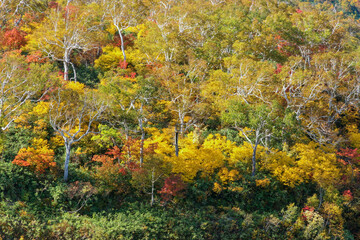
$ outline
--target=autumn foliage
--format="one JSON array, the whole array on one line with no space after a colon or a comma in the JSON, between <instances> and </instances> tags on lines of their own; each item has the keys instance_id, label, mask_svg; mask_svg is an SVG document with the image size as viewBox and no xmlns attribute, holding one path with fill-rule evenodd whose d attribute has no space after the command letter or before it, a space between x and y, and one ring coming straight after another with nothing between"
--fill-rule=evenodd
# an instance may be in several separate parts
<instances>
[{"instance_id":1,"label":"autumn foliage","mask_svg":"<svg viewBox=\"0 0 360 240\"><path fill-rule=\"evenodd\" d=\"M360 118L360 1L340 0L325 1L241 0L154 1L146 0L71 0L23 1L0 0L0 239L273 239L360 239Z\"/></svg>"},{"instance_id":2,"label":"autumn foliage","mask_svg":"<svg viewBox=\"0 0 360 240\"><path fill-rule=\"evenodd\" d=\"M54 160L54 152L51 148L50 150L47 145L40 146L42 145L40 144L46 144L46 142L42 140L40 140L36 143L37 145L38 146L25 148L20 149L20 150L13 161L13 165L14 164L21 166L30 168L33 171L38 175L42 175L43 174L47 171L52 171L56 167L56 163Z\"/></svg>"},{"instance_id":3,"label":"autumn foliage","mask_svg":"<svg viewBox=\"0 0 360 240\"><path fill-rule=\"evenodd\" d=\"M162 200L166 202L170 201L172 198L177 197L181 197L184 193L184 191L186 187L185 183L182 180L180 176L172 175L165 179L164 184L164 185L159 192L161 195Z\"/></svg>"},{"instance_id":4,"label":"autumn foliage","mask_svg":"<svg viewBox=\"0 0 360 240\"><path fill-rule=\"evenodd\" d=\"M25 40L26 33L22 31L17 29L18 28L12 28L14 29L7 30L3 33L1 43L1 45L5 47L10 50L18 49L24 45L26 44L26 38Z\"/></svg>"},{"instance_id":5,"label":"autumn foliage","mask_svg":"<svg viewBox=\"0 0 360 240\"><path fill-rule=\"evenodd\" d=\"M354 149L348 148L345 149L341 148L337 153L337 154L340 158L339 160L342 164L346 165L350 163L359 163L360 159L360 154L358 153L358 149Z\"/></svg>"}]
</instances>

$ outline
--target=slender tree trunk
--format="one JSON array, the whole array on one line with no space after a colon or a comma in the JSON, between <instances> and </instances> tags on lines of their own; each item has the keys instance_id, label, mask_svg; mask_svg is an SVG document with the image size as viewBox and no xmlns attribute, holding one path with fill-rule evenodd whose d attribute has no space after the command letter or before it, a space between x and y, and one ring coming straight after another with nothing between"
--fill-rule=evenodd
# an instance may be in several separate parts
<instances>
[{"instance_id":1,"label":"slender tree trunk","mask_svg":"<svg viewBox=\"0 0 360 240\"><path fill-rule=\"evenodd\" d=\"M20 18L17 20L15 20L15 27L18 27L23 18L23 14L21 14Z\"/></svg>"},{"instance_id":2,"label":"slender tree trunk","mask_svg":"<svg viewBox=\"0 0 360 240\"><path fill-rule=\"evenodd\" d=\"M68 74L69 70L68 61L67 63L65 59L64 64L64 80L66 80L67 82L68 78Z\"/></svg>"},{"instance_id":3,"label":"slender tree trunk","mask_svg":"<svg viewBox=\"0 0 360 240\"><path fill-rule=\"evenodd\" d=\"M319 187L319 202L318 209L320 209L323 202L323 198L325 191L322 187Z\"/></svg>"},{"instance_id":4,"label":"slender tree trunk","mask_svg":"<svg viewBox=\"0 0 360 240\"><path fill-rule=\"evenodd\" d=\"M69 143L65 142L66 154L65 160L64 171L64 181L67 182L68 180L68 170L70 158L71 143Z\"/></svg>"},{"instance_id":5,"label":"slender tree trunk","mask_svg":"<svg viewBox=\"0 0 360 240\"><path fill-rule=\"evenodd\" d=\"M180 120L179 128L177 127L175 127L175 152L177 157L179 154L179 143L178 145L179 137L179 132L182 137L184 133L184 128L185 122L184 124L184 119L180 113L179 114L179 122Z\"/></svg>"},{"instance_id":6,"label":"slender tree trunk","mask_svg":"<svg viewBox=\"0 0 360 240\"><path fill-rule=\"evenodd\" d=\"M114 24L116 27L118 31L119 37L120 35L121 43L121 48L123 56L123 59L125 63L126 61L125 47L124 44L124 38L122 33L122 29L120 29L120 28L114 21Z\"/></svg>"},{"instance_id":7,"label":"slender tree trunk","mask_svg":"<svg viewBox=\"0 0 360 240\"><path fill-rule=\"evenodd\" d=\"M179 133L176 128L175 131L175 153L178 158L179 152L179 144L178 146Z\"/></svg>"},{"instance_id":8,"label":"slender tree trunk","mask_svg":"<svg viewBox=\"0 0 360 240\"><path fill-rule=\"evenodd\" d=\"M69 80L69 70L70 58L70 54L67 48L64 53L64 80Z\"/></svg>"},{"instance_id":9,"label":"slender tree trunk","mask_svg":"<svg viewBox=\"0 0 360 240\"><path fill-rule=\"evenodd\" d=\"M126 122L126 121L123 122L124 126L125 134L125 138L127 146L127 152L129 161L131 160L132 156L129 145L128 146L129 134L128 126Z\"/></svg>"},{"instance_id":10,"label":"slender tree trunk","mask_svg":"<svg viewBox=\"0 0 360 240\"><path fill-rule=\"evenodd\" d=\"M122 34L120 30L119 33L121 41L121 49L123 54L124 62L126 62L126 56L125 52L124 39Z\"/></svg>"},{"instance_id":11,"label":"slender tree trunk","mask_svg":"<svg viewBox=\"0 0 360 240\"><path fill-rule=\"evenodd\" d=\"M140 117L139 120L139 124L141 132L141 136L140 149L140 167L142 166L144 158L144 148L145 132L143 126L143 121Z\"/></svg>"},{"instance_id":12,"label":"slender tree trunk","mask_svg":"<svg viewBox=\"0 0 360 240\"><path fill-rule=\"evenodd\" d=\"M152 183L151 188L152 186L151 193L151 206L153 206L154 202L154 194L155 188L154 184L155 184L154 168L153 167L152 172L151 185Z\"/></svg>"},{"instance_id":13,"label":"slender tree trunk","mask_svg":"<svg viewBox=\"0 0 360 240\"><path fill-rule=\"evenodd\" d=\"M4 155L4 153L3 155L4 151L3 147L0 147L0 160L1 162L5 162ZM0 141L1 141L5 138L4 134L4 130L0 127ZM1 113L0 115L1 117Z\"/></svg>"},{"instance_id":14,"label":"slender tree trunk","mask_svg":"<svg viewBox=\"0 0 360 240\"><path fill-rule=\"evenodd\" d=\"M184 121L184 117L182 117L179 113L180 127L180 132L183 137L184 129L184 125L185 125Z\"/></svg>"},{"instance_id":15,"label":"slender tree trunk","mask_svg":"<svg viewBox=\"0 0 360 240\"><path fill-rule=\"evenodd\" d=\"M69 63L71 64L73 71L73 78L76 83L77 81L77 76L75 67L73 63L71 62Z\"/></svg>"},{"instance_id":16,"label":"slender tree trunk","mask_svg":"<svg viewBox=\"0 0 360 240\"><path fill-rule=\"evenodd\" d=\"M252 176L255 176L256 170L256 153L258 145L258 144L257 140L253 149L252 162Z\"/></svg>"},{"instance_id":17,"label":"slender tree trunk","mask_svg":"<svg viewBox=\"0 0 360 240\"><path fill-rule=\"evenodd\" d=\"M140 117L138 118L140 130L141 130L141 134L140 151L140 167L142 166L144 159L144 147L145 133L143 123L144 125L143 114L143 104L141 101L140 112Z\"/></svg>"}]
</instances>

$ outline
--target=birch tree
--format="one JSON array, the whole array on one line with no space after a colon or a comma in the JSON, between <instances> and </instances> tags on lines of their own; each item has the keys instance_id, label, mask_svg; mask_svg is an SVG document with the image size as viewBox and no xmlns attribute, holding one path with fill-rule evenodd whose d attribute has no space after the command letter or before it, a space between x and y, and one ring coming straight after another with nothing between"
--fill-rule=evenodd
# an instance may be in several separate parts
<instances>
[{"instance_id":1,"label":"birch tree","mask_svg":"<svg viewBox=\"0 0 360 240\"><path fill-rule=\"evenodd\" d=\"M72 55L75 51L86 51L96 47L96 41L99 37L101 35L98 27L100 23L97 13L99 6L95 3L87 5L77 5L71 3L72 1L68 0L65 6L58 5L50 9L49 12L44 20L29 37L28 49L33 50L40 50L48 57L53 60L63 63L64 71L64 80L77 80L76 71L74 64L71 59ZM73 76L69 77L70 66L72 68Z\"/></svg>"},{"instance_id":2,"label":"birch tree","mask_svg":"<svg viewBox=\"0 0 360 240\"><path fill-rule=\"evenodd\" d=\"M108 73L105 76L101 81L100 90L103 94L111 106L109 109L109 113L112 124L123 126L127 140L129 136L131 128L130 129L131 124L137 125L141 135L140 144L140 167L143 163L144 159L144 151L145 129L151 114L151 108L156 105L155 101L155 97L158 87L153 79L146 79L142 77L132 78L122 76L121 70L120 72ZM134 128L133 131L137 132Z\"/></svg>"},{"instance_id":3,"label":"birch tree","mask_svg":"<svg viewBox=\"0 0 360 240\"><path fill-rule=\"evenodd\" d=\"M200 85L205 82L205 71L206 67L204 61L198 61L189 57L189 64L184 66L178 65L168 65L158 69L157 74L161 80L163 88L163 98L167 100L169 109L171 111L179 126L179 130L181 134L185 133L189 128L197 124L202 117L206 114L206 110L203 107L203 99L200 93Z\"/></svg>"},{"instance_id":4,"label":"birch tree","mask_svg":"<svg viewBox=\"0 0 360 240\"><path fill-rule=\"evenodd\" d=\"M127 60L125 50L124 36L124 32L130 27L134 27L140 22L146 11L146 7L141 0L132 1L116 0L113 1L109 0L104 0L102 3L104 14L110 21L111 23L116 29L121 41L121 49L123 56L123 61L126 62Z\"/></svg>"},{"instance_id":5,"label":"birch tree","mask_svg":"<svg viewBox=\"0 0 360 240\"><path fill-rule=\"evenodd\" d=\"M222 114L222 119L225 125L227 124L238 130L241 136L250 143L253 150L252 159L252 176L255 176L256 172L256 155L258 147L261 144L269 150L271 138L276 135L277 130L278 131L284 130L286 126L290 126L291 122L286 122L287 116L281 113L279 108L274 102L272 105L258 104L248 104L241 101L231 101L226 110Z\"/></svg>"},{"instance_id":6,"label":"birch tree","mask_svg":"<svg viewBox=\"0 0 360 240\"><path fill-rule=\"evenodd\" d=\"M65 84L64 88L59 88L51 94L49 117L49 121L53 129L63 138L66 152L65 152L64 175L64 181L68 181L68 169L70 161L71 148L73 144L77 143L89 134L96 132L96 124L107 106L97 99L96 92L85 88L81 83L70 83Z\"/></svg>"},{"instance_id":7,"label":"birch tree","mask_svg":"<svg viewBox=\"0 0 360 240\"><path fill-rule=\"evenodd\" d=\"M46 90L46 83L51 77L51 69L49 65L28 64L18 52L5 54L0 60L0 126L2 131L8 129L13 122L26 110L25 107L26 103L31 100L37 100L41 98L42 94L44 94Z\"/></svg>"},{"instance_id":8,"label":"birch tree","mask_svg":"<svg viewBox=\"0 0 360 240\"><path fill-rule=\"evenodd\" d=\"M299 59L289 63L286 70L281 74L282 79L282 88L278 91L284 99L288 108L292 109L296 114L297 118L302 121L304 129L310 138L321 144L341 140L337 139L336 122L351 108L357 108L359 101L360 88L359 75L359 69L356 63L358 58L354 54L336 53L329 52L329 53L314 55L307 68L303 69L303 62Z\"/></svg>"}]
</instances>

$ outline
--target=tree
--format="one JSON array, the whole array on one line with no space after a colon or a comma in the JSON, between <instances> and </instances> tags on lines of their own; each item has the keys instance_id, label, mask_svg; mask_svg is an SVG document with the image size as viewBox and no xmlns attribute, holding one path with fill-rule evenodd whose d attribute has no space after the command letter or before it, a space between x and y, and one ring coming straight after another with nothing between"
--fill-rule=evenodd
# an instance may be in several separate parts
<instances>
[{"instance_id":1,"label":"tree","mask_svg":"<svg viewBox=\"0 0 360 240\"><path fill-rule=\"evenodd\" d=\"M250 143L253 150L252 159L252 176L255 176L256 170L256 154L259 144L261 144L269 149L269 144L272 136L275 135L276 131L281 131L283 126L287 124L282 120L287 118L281 113L278 105L275 103L269 106L264 104L258 104L260 105L252 104L252 105L244 103L240 101L231 101L226 110L222 114L222 119L225 125L227 124L233 127L240 132L241 135Z\"/></svg>"},{"instance_id":2,"label":"tree","mask_svg":"<svg viewBox=\"0 0 360 240\"><path fill-rule=\"evenodd\" d=\"M0 122L1 130L3 131L9 128L12 123L26 110L25 108L26 103L31 100L38 100L46 91L46 84L51 78L51 66L47 64L43 65L26 63L25 58L21 56L18 51L6 53L0 60Z\"/></svg>"},{"instance_id":3,"label":"tree","mask_svg":"<svg viewBox=\"0 0 360 240\"><path fill-rule=\"evenodd\" d=\"M170 171L170 167L168 163L164 161L164 160L161 156L152 154L155 152L152 152L148 157L141 168L135 169L132 173L132 179L131 181L132 185L140 191L151 196L150 205L153 206L155 202L155 197L157 185L168 175Z\"/></svg>"},{"instance_id":4,"label":"tree","mask_svg":"<svg viewBox=\"0 0 360 240\"><path fill-rule=\"evenodd\" d=\"M254 102L261 102L267 104L271 103L272 97L274 96L272 90L272 77L274 74L274 68L270 63L257 61L247 58L241 58L238 54L224 59L224 65L226 71L221 70L211 71L208 79L202 86L202 95L206 98L213 102L213 107L215 111L220 112L226 107L228 100L235 99L240 99L245 102L251 104Z\"/></svg>"},{"instance_id":5,"label":"tree","mask_svg":"<svg viewBox=\"0 0 360 240\"><path fill-rule=\"evenodd\" d=\"M331 146L322 146L314 142L307 143L309 144L297 143L293 148L297 161L293 162L290 166L284 168L283 172L280 177L282 181L290 183L294 186L293 181L297 181L302 182L311 180L316 183L322 188L330 187L336 183L341 177L341 172L340 165L336 159L335 149ZM293 177L289 177L292 173Z\"/></svg>"},{"instance_id":6,"label":"tree","mask_svg":"<svg viewBox=\"0 0 360 240\"><path fill-rule=\"evenodd\" d=\"M156 156L161 158L171 166L173 174L181 176L184 181L189 182L193 182L197 175L200 174L205 177L211 176L219 168L224 167L225 163L226 155L229 155L230 151L234 146L231 142L226 140L226 138L221 136L218 134L215 136L210 134L204 141L202 144L198 141L196 134L192 132L182 139L181 140L181 148L177 157L174 153L170 133L171 129L164 129L163 132L156 131L152 131L152 136L146 140L145 145L152 145L156 146L155 149Z\"/></svg>"},{"instance_id":7,"label":"tree","mask_svg":"<svg viewBox=\"0 0 360 240\"><path fill-rule=\"evenodd\" d=\"M64 80L69 80L69 66L71 65L74 74L72 78L75 82L77 78L75 67L71 59L72 55L76 50L81 51L86 51L96 47L95 42L101 35L98 27L100 24L96 14L97 5L94 3L86 5L80 5L75 2L68 0L65 6L58 4L54 8L50 8L46 18L43 21L29 37L28 49L33 50L39 50L41 51L53 60L62 62L64 67Z\"/></svg>"},{"instance_id":8,"label":"tree","mask_svg":"<svg viewBox=\"0 0 360 240\"><path fill-rule=\"evenodd\" d=\"M78 142L90 133L94 133L96 121L99 120L106 107L104 102L98 100L96 91L85 88L83 84L72 82L67 82L63 87L59 87L51 93L49 109L49 120L52 127L58 134L60 134L64 141L66 152L64 170L64 181L68 181L68 170L70 159L71 147L74 143Z\"/></svg>"},{"instance_id":9,"label":"tree","mask_svg":"<svg viewBox=\"0 0 360 240\"><path fill-rule=\"evenodd\" d=\"M358 75L357 56L341 52L336 53L328 52L329 53L314 54L305 68L302 58L295 58L291 61L289 61L288 65L280 75L282 83L281 95L284 99L288 108L292 109L296 114L297 118L302 121L302 125L309 136L315 141L321 143L340 142L341 138L339 140L336 124L344 113L353 107L356 108L359 102L359 88L360 84Z\"/></svg>"},{"instance_id":10,"label":"tree","mask_svg":"<svg viewBox=\"0 0 360 240\"><path fill-rule=\"evenodd\" d=\"M171 111L176 122L179 126L180 133L183 134L191 127L197 124L206 115L206 109L204 108L203 99L200 94L200 85L204 82L206 69L204 61L197 61L193 56L188 58L188 64L184 65L168 64L158 69L155 74L160 78L163 89L162 96L163 99L168 102L168 109Z\"/></svg>"},{"instance_id":11,"label":"tree","mask_svg":"<svg viewBox=\"0 0 360 240\"><path fill-rule=\"evenodd\" d=\"M118 193L126 193L126 191L130 189L127 181L131 177L131 173L139 169L139 165L131 160L126 158L127 146L123 146L121 149L116 146L107 151L104 155L93 155L92 161L99 163L100 165L94 167L94 175L98 181L103 185L105 185L105 191L107 192L114 191Z\"/></svg>"},{"instance_id":12,"label":"tree","mask_svg":"<svg viewBox=\"0 0 360 240\"><path fill-rule=\"evenodd\" d=\"M136 73L133 72L129 73L129 69L118 69L115 71L106 73L100 84L99 88L108 101L110 106L109 111L110 118L113 125L121 125L124 129L126 139L129 138L131 124L136 124L139 128L141 136L140 145L140 167L144 160L144 151L145 129L148 121L152 114L152 110L156 108L156 96L159 86L153 79L141 77L143 76L135 77Z\"/></svg>"},{"instance_id":13,"label":"tree","mask_svg":"<svg viewBox=\"0 0 360 240\"><path fill-rule=\"evenodd\" d=\"M174 175L170 175L172 176L167 177L164 182L164 186L162 188L159 192L164 202L168 202L169 201L174 197L181 197L183 194L184 189L185 191L186 185L182 180L180 176Z\"/></svg>"},{"instance_id":14,"label":"tree","mask_svg":"<svg viewBox=\"0 0 360 240\"><path fill-rule=\"evenodd\" d=\"M29 167L38 175L44 174L47 169L51 170L56 166L56 162L54 160L54 150L50 149L47 141L43 139L33 139L33 147L24 148L20 149L20 150L15 158L12 163L20 166Z\"/></svg>"},{"instance_id":15,"label":"tree","mask_svg":"<svg viewBox=\"0 0 360 240\"><path fill-rule=\"evenodd\" d=\"M112 1L106 0L102 1L104 14L108 16L111 22L116 29L121 41L120 45L123 56L123 62L127 62L125 50L124 36L124 32L130 27L136 26L141 19L141 18L145 13L146 8L143 4L141 0L131 1L118 0Z\"/></svg>"},{"instance_id":16,"label":"tree","mask_svg":"<svg viewBox=\"0 0 360 240\"><path fill-rule=\"evenodd\" d=\"M3 38L1 42L0 42L3 47L3 48L12 50L14 49L18 49L24 45L25 45L26 41L25 37L26 35L24 32L15 28L8 30L3 34L2 38Z\"/></svg>"},{"instance_id":17,"label":"tree","mask_svg":"<svg viewBox=\"0 0 360 240\"><path fill-rule=\"evenodd\" d=\"M0 0L0 28L3 29L7 27L16 27L20 26L23 21L26 14L32 14L36 13L40 15L39 13L44 11L46 7L47 3L46 5L44 1L39 1L23 0L19 1L5 0Z\"/></svg>"}]
</instances>

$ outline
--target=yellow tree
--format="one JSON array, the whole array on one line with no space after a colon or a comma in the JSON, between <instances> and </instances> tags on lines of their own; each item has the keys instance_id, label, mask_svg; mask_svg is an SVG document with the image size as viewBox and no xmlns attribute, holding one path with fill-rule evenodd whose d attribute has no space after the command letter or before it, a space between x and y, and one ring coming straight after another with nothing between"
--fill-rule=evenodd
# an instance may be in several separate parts
<instances>
[{"instance_id":1,"label":"yellow tree","mask_svg":"<svg viewBox=\"0 0 360 240\"><path fill-rule=\"evenodd\" d=\"M56 166L56 162L54 160L54 150L50 149L49 145L47 141L43 139L39 139L35 138L33 141L32 147L24 148L20 149L17 155L13 161L13 164L26 167L30 167L35 173L39 175L44 174L47 169L54 170L52 169Z\"/></svg>"},{"instance_id":2,"label":"yellow tree","mask_svg":"<svg viewBox=\"0 0 360 240\"><path fill-rule=\"evenodd\" d=\"M68 170L70 159L71 147L73 144L78 142L87 135L94 132L96 129L96 121L100 118L106 107L106 105L98 99L96 91L85 88L83 84L72 82L68 82L51 93L49 108L49 121L53 129L63 138L66 152L64 168L64 181L68 181Z\"/></svg>"},{"instance_id":3,"label":"yellow tree","mask_svg":"<svg viewBox=\"0 0 360 240\"><path fill-rule=\"evenodd\" d=\"M336 150L334 147L330 146L321 145L313 141L308 143L296 143L292 149L292 157L283 152L277 152L269 156L266 156L269 160L265 167L269 170L282 182L286 185L293 187L303 182L315 182L319 188L319 194L320 201L319 206L321 205L325 190L331 190L340 180L344 173L344 169L339 162L336 156Z\"/></svg>"},{"instance_id":4,"label":"yellow tree","mask_svg":"<svg viewBox=\"0 0 360 240\"><path fill-rule=\"evenodd\" d=\"M140 77L135 78L135 74L133 77L124 74L124 70L120 70L118 71L110 72L106 73L100 84L99 88L105 97L111 107L108 109L109 116L113 125L121 125L125 131L126 140L128 140L131 124L137 122L141 134L140 147L140 165L142 165L144 158L144 150L145 130L147 123L152 115L152 109L157 104L154 102L158 87L156 83L153 79L147 79Z\"/></svg>"},{"instance_id":5,"label":"yellow tree","mask_svg":"<svg viewBox=\"0 0 360 240\"><path fill-rule=\"evenodd\" d=\"M95 3L84 5L77 1L66 1L66 4L59 4L50 9L42 23L37 26L33 33L29 35L29 39L28 48L31 50L39 50L53 60L62 62L64 67L64 80L69 80L69 68L71 65L74 74L72 79L76 81L76 70L71 58L74 51L86 51L96 47L95 41L101 36L99 27L100 23L100 18L97 17L99 6Z\"/></svg>"},{"instance_id":6,"label":"yellow tree","mask_svg":"<svg viewBox=\"0 0 360 240\"><path fill-rule=\"evenodd\" d=\"M123 61L126 62L127 60L125 50L124 37L124 33L128 28L136 26L141 19L145 15L146 7L141 0L132 1L116 0L106 0L102 1L102 5L104 13L110 19L111 23L116 29L121 41L121 49L123 56Z\"/></svg>"},{"instance_id":7,"label":"yellow tree","mask_svg":"<svg viewBox=\"0 0 360 240\"><path fill-rule=\"evenodd\" d=\"M18 27L22 25L21 23L26 22L25 18L26 18L25 14L32 14L36 13L40 15L39 13L44 11L48 4L44 1L39 1L23 0L19 1L7 0L0 0L0 28L3 29L7 27Z\"/></svg>"},{"instance_id":8,"label":"yellow tree","mask_svg":"<svg viewBox=\"0 0 360 240\"><path fill-rule=\"evenodd\" d=\"M145 147L156 146L154 152L160 158L164 159L164 161L170 164L173 173L180 175L184 181L192 182L199 172L202 177L209 177L218 169L226 165L225 159L230 153L232 148L236 146L225 138L219 135L210 135L205 139L203 143L199 142L196 135L192 132L182 139L180 141L182 147L181 148L178 157L174 154L172 141L171 140L171 134L172 130L168 129L164 129L161 133L159 130L149 129L152 136L145 141Z\"/></svg>"},{"instance_id":9,"label":"yellow tree","mask_svg":"<svg viewBox=\"0 0 360 240\"><path fill-rule=\"evenodd\" d=\"M240 132L240 133L251 145L253 151L252 158L252 176L255 176L256 170L256 156L257 150L260 144L267 147L271 137L275 134L275 131L281 131L281 129L284 124L281 116L279 110L275 104L272 106L261 104L263 105L250 105L239 102L233 101L228 105L227 109L223 112L222 117L224 123L229 124L233 127Z\"/></svg>"},{"instance_id":10,"label":"yellow tree","mask_svg":"<svg viewBox=\"0 0 360 240\"><path fill-rule=\"evenodd\" d=\"M2 130L5 130L10 127L11 123L19 117L23 113L25 104L29 101L41 98L41 95L45 93L46 89L46 84L49 79L51 79L51 69L49 65L45 64L46 65L30 64L26 63L25 58L21 56L19 52L11 52L3 55L0 61L0 125Z\"/></svg>"},{"instance_id":11,"label":"yellow tree","mask_svg":"<svg viewBox=\"0 0 360 240\"><path fill-rule=\"evenodd\" d=\"M296 114L297 118L302 121L304 128L309 136L314 140L320 143L325 143L334 142L338 140L335 122L352 107L356 108L359 102L359 88L360 84L359 79L357 62L359 58L354 54L349 54L341 52L335 53L331 52L313 55L311 60L308 61L309 66L305 68L302 58L293 58L283 70L279 76L282 82L282 88L280 92L288 108L292 109Z\"/></svg>"},{"instance_id":12,"label":"yellow tree","mask_svg":"<svg viewBox=\"0 0 360 240\"><path fill-rule=\"evenodd\" d=\"M249 104L261 103L270 104L273 99L273 82L274 67L267 62L261 62L246 58L241 58L235 54L234 56L226 58L224 61L224 66L227 70L219 70L211 71L207 80L202 83L201 88L201 95L211 103L211 109L218 114L226 108L228 104L228 102L233 100L240 101Z\"/></svg>"},{"instance_id":13,"label":"yellow tree","mask_svg":"<svg viewBox=\"0 0 360 240\"><path fill-rule=\"evenodd\" d=\"M205 80L205 68L206 70L205 62L194 58L194 56L189 56L187 65L168 64L161 68L157 69L155 74L160 78L163 89L163 93L162 98L168 102L168 108L172 113L176 122L179 126L179 130L182 135L185 132L192 126L198 123L199 121L206 113L203 99L200 94L200 86Z\"/></svg>"}]
</instances>

